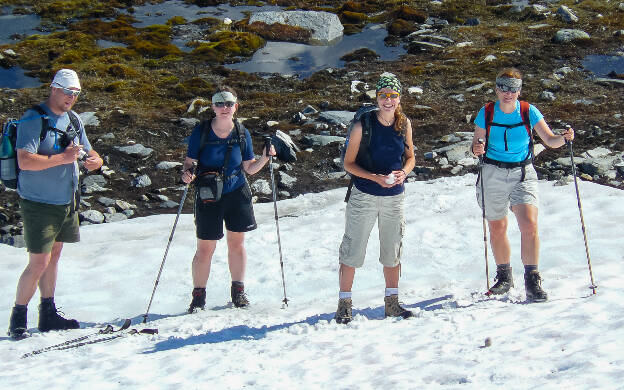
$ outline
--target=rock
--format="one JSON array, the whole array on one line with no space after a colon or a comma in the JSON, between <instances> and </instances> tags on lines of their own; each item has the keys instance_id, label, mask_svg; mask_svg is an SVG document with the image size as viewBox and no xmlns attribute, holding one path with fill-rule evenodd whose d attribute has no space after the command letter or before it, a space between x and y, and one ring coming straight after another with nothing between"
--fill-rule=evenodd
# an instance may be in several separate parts
<instances>
[{"instance_id":1,"label":"rock","mask_svg":"<svg viewBox=\"0 0 624 390\"><path fill-rule=\"evenodd\" d=\"M259 12L252 14L249 20L249 24L256 22L262 22L270 25L277 23L304 28L311 31L311 40L322 44L326 44L343 36L343 27L337 15L328 12L306 11L268 11L266 12Z\"/></svg>"},{"instance_id":2,"label":"rock","mask_svg":"<svg viewBox=\"0 0 624 390\"><path fill-rule=\"evenodd\" d=\"M115 204L115 200L111 199L112 198L104 197L102 196L97 199L99 203L105 206L114 206Z\"/></svg>"},{"instance_id":3,"label":"rock","mask_svg":"<svg viewBox=\"0 0 624 390\"><path fill-rule=\"evenodd\" d=\"M448 96L452 99L460 103L461 103L465 102L465 98L463 94L458 94L454 95Z\"/></svg>"},{"instance_id":4,"label":"rock","mask_svg":"<svg viewBox=\"0 0 624 390\"><path fill-rule=\"evenodd\" d=\"M107 184L107 180L101 175L88 175L82 180L82 184L88 186L92 186L90 185L96 184L103 187Z\"/></svg>"},{"instance_id":5,"label":"rock","mask_svg":"<svg viewBox=\"0 0 624 390\"><path fill-rule=\"evenodd\" d=\"M152 184L151 180L148 175L144 174L135 178L131 181L131 186L139 188L150 186Z\"/></svg>"},{"instance_id":6,"label":"rock","mask_svg":"<svg viewBox=\"0 0 624 390\"><path fill-rule=\"evenodd\" d=\"M355 112L345 111L324 111L319 114L319 119L330 123L336 125L341 125L346 127L349 123L354 118Z\"/></svg>"},{"instance_id":7,"label":"rock","mask_svg":"<svg viewBox=\"0 0 624 390\"><path fill-rule=\"evenodd\" d=\"M105 222L108 223L121 221L129 219L128 218L125 214L121 213L117 213L109 214L111 213L106 213L104 214Z\"/></svg>"},{"instance_id":8,"label":"rock","mask_svg":"<svg viewBox=\"0 0 624 390\"><path fill-rule=\"evenodd\" d=\"M568 43L577 40L589 39L590 35L582 30L574 29L562 29L557 32L553 38L554 43Z\"/></svg>"},{"instance_id":9,"label":"rock","mask_svg":"<svg viewBox=\"0 0 624 390\"><path fill-rule=\"evenodd\" d=\"M421 87L413 86L408 88L408 93L411 94L422 94L423 92L423 88Z\"/></svg>"},{"instance_id":10,"label":"rock","mask_svg":"<svg viewBox=\"0 0 624 390\"><path fill-rule=\"evenodd\" d=\"M469 149L473 141L463 141L444 147L433 150L439 154L443 153L445 154L450 164L457 164L460 160L471 156Z\"/></svg>"},{"instance_id":11,"label":"rock","mask_svg":"<svg viewBox=\"0 0 624 390\"><path fill-rule=\"evenodd\" d=\"M182 163L178 162L161 161L157 164L156 164L155 168L158 170L168 170L176 168L183 165Z\"/></svg>"},{"instance_id":12,"label":"rock","mask_svg":"<svg viewBox=\"0 0 624 390\"><path fill-rule=\"evenodd\" d=\"M254 192L254 193L258 193L264 195L271 195L272 193L272 189L271 185L267 180L263 179L258 179L253 184L252 182L251 187Z\"/></svg>"},{"instance_id":13,"label":"rock","mask_svg":"<svg viewBox=\"0 0 624 390\"><path fill-rule=\"evenodd\" d=\"M454 134L450 134L448 135L442 136L439 140L440 142L449 143L455 143L461 141L461 138Z\"/></svg>"},{"instance_id":14,"label":"rock","mask_svg":"<svg viewBox=\"0 0 624 390\"><path fill-rule=\"evenodd\" d=\"M123 214L127 216L129 218L131 217L136 213L132 210L123 210L122 213Z\"/></svg>"},{"instance_id":15,"label":"rock","mask_svg":"<svg viewBox=\"0 0 624 390\"><path fill-rule=\"evenodd\" d=\"M100 212L96 210L85 210L87 211L80 212L79 216L81 221L86 221L92 224L99 224L104 223L105 219L104 215Z\"/></svg>"},{"instance_id":16,"label":"rock","mask_svg":"<svg viewBox=\"0 0 624 390\"><path fill-rule=\"evenodd\" d=\"M115 203L115 208L120 211L122 212L127 210L136 208L136 206L129 203L125 201L121 200L116 200Z\"/></svg>"},{"instance_id":17,"label":"rock","mask_svg":"<svg viewBox=\"0 0 624 390\"><path fill-rule=\"evenodd\" d=\"M497 60L497 57L493 55L489 55L485 57L482 62L491 62Z\"/></svg>"},{"instance_id":18,"label":"rock","mask_svg":"<svg viewBox=\"0 0 624 390\"><path fill-rule=\"evenodd\" d=\"M111 139L115 139L115 135L114 134L109 132L110 133L107 133L101 136L100 139L104 140Z\"/></svg>"},{"instance_id":19,"label":"rock","mask_svg":"<svg viewBox=\"0 0 624 390\"><path fill-rule=\"evenodd\" d=\"M84 126L92 126L96 127L100 126L100 123L98 118L97 117L95 112L84 112L80 114L79 114Z\"/></svg>"},{"instance_id":20,"label":"rock","mask_svg":"<svg viewBox=\"0 0 624 390\"><path fill-rule=\"evenodd\" d=\"M557 15L565 22L570 23L574 23L579 21L579 18L574 14L570 8L564 5L561 5L557 11Z\"/></svg>"},{"instance_id":21,"label":"rock","mask_svg":"<svg viewBox=\"0 0 624 390\"><path fill-rule=\"evenodd\" d=\"M482 90L485 87L491 84L490 82L485 82L473 86L471 87L466 88L466 92L473 92Z\"/></svg>"},{"instance_id":22,"label":"rock","mask_svg":"<svg viewBox=\"0 0 624 390\"><path fill-rule=\"evenodd\" d=\"M313 115L318 113L318 112L313 106L309 105L307 105L301 112L302 114L307 115Z\"/></svg>"},{"instance_id":23,"label":"rock","mask_svg":"<svg viewBox=\"0 0 624 390\"><path fill-rule=\"evenodd\" d=\"M587 151L580 156L582 156L588 158L597 158L606 156L611 154L613 152L610 150L602 147L598 147Z\"/></svg>"},{"instance_id":24,"label":"rock","mask_svg":"<svg viewBox=\"0 0 624 390\"><path fill-rule=\"evenodd\" d=\"M115 147L113 148L123 153L133 157L147 157L153 153L153 149L145 147L141 144L136 144L127 146L119 147Z\"/></svg>"},{"instance_id":25,"label":"rock","mask_svg":"<svg viewBox=\"0 0 624 390\"><path fill-rule=\"evenodd\" d=\"M607 78L596 78L594 81L599 84L605 85L624 86L624 80L619 79Z\"/></svg>"},{"instance_id":26,"label":"rock","mask_svg":"<svg viewBox=\"0 0 624 390\"><path fill-rule=\"evenodd\" d=\"M424 24L431 26L438 27L442 27L447 26L450 24L447 20L434 17L429 17L425 20Z\"/></svg>"},{"instance_id":27,"label":"rock","mask_svg":"<svg viewBox=\"0 0 624 390\"><path fill-rule=\"evenodd\" d=\"M183 126L187 128L193 128L200 123L200 120L196 118L179 118L179 123Z\"/></svg>"},{"instance_id":28,"label":"rock","mask_svg":"<svg viewBox=\"0 0 624 390\"><path fill-rule=\"evenodd\" d=\"M424 154L424 158L427 159L433 159L437 157L439 155L435 152L425 152Z\"/></svg>"},{"instance_id":29,"label":"rock","mask_svg":"<svg viewBox=\"0 0 624 390\"><path fill-rule=\"evenodd\" d=\"M480 24L480 22L479 18L473 17L469 18L467 18L464 24L468 26L476 26Z\"/></svg>"},{"instance_id":30,"label":"rock","mask_svg":"<svg viewBox=\"0 0 624 390\"><path fill-rule=\"evenodd\" d=\"M304 145L311 146L324 146L335 142L344 143L346 138L344 137L336 136L320 135L310 134L304 136L301 140Z\"/></svg>"},{"instance_id":31,"label":"rock","mask_svg":"<svg viewBox=\"0 0 624 390\"><path fill-rule=\"evenodd\" d=\"M555 94L549 91L542 91L539 96L540 99L544 101L552 101L556 100Z\"/></svg>"},{"instance_id":32,"label":"rock","mask_svg":"<svg viewBox=\"0 0 624 390\"><path fill-rule=\"evenodd\" d=\"M211 103L209 100L201 98L195 98L190 104L188 109L187 110L187 114L195 113L200 114L205 111L211 108Z\"/></svg>"},{"instance_id":33,"label":"rock","mask_svg":"<svg viewBox=\"0 0 624 390\"><path fill-rule=\"evenodd\" d=\"M171 200L166 200L168 201L161 202L159 205L160 208L175 208L179 206L179 203L176 202Z\"/></svg>"},{"instance_id":34,"label":"rock","mask_svg":"<svg viewBox=\"0 0 624 390\"><path fill-rule=\"evenodd\" d=\"M292 189L297 180L297 179L291 176L284 172L280 171L278 173L279 184L281 188L290 189Z\"/></svg>"}]
</instances>

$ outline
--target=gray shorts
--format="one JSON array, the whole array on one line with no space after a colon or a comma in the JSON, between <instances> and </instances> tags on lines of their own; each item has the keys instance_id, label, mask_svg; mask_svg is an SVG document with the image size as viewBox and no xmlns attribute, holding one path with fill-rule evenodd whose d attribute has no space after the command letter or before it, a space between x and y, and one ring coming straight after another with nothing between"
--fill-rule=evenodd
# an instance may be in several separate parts
<instances>
[{"instance_id":1,"label":"gray shorts","mask_svg":"<svg viewBox=\"0 0 624 390\"><path fill-rule=\"evenodd\" d=\"M499 167L489 164L484 164L482 170L482 175L476 185L476 196L480 207L482 207L481 186L480 180L483 180L485 196L484 195L486 220L491 221L501 220L506 217L509 209L513 206L520 204L528 204L537 207L539 202L538 195L538 189L537 174L532 164L525 166L525 179L521 182L522 172L522 167L508 169Z\"/></svg>"},{"instance_id":2,"label":"gray shorts","mask_svg":"<svg viewBox=\"0 0 624 390\"><path fill-rule=\"evenodd\" d=\"M372 228L377 220L378 224L380 245L380 263L387 267L395 267L399 265L402 252L402 240L404 233L404 193L392 196L376 196L364 193L353 187L346 209L345 233L339 251L339 262L348 266L358 268L363 265L368 241Z\"/></svg>"}]
</instances>

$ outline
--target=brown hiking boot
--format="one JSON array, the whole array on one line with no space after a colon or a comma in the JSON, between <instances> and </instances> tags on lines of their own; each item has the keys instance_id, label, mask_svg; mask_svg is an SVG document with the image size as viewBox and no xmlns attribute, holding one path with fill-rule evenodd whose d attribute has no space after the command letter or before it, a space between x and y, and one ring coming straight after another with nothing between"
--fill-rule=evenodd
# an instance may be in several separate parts
<instances>
[{"instance_id":1,"label":"brown hiking boot","mask_svg":"<svg viewBox=\"0 0 624 390\"><path fill-rule=\"evenodd\" d=\"M385 317L399 317L406 318L413 317L413 312L406 309L401 306L398 299L398 295L394 294L389 296L384 297L385 305Z\"/></svg>"},{"instance_id":2,"label":"brown hiking boot","mask_svg":"<svg viewBox=\"0 0 624 390\"><path fill-rule=\"evenodd\" d=\"M342 324L346 324L352 321L352 298L343 298L339 299L338 306L334 319L335 319L337 323Z\"/></svg>"}]
</instances>

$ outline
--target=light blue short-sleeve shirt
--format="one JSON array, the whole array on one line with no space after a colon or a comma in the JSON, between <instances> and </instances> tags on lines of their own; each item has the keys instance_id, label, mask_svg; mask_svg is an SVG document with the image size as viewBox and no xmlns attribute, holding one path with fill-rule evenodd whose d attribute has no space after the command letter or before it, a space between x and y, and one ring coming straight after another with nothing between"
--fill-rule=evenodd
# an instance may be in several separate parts
<instances>
[{"instance_id":1,"label":"light blue short-sleeve shirt","mask_svg":"<svg viewBox=\"0 0 624 390\"><path fill-rule=\"evenodd\" d=\"M493 160L505 162L520 162L526 160L529 156L529 143L530 139L522 120L519 100L516 104L516 109L511 113L505 113L500 110L500 106L497 100L494 106L493 122L507 125L518 124L520 125L510 128L501 126L491 125L486 156ZM541 113L534 105L529 105L529 118L532 129L543 117ZM485 107L482 107L474 121L475 125L483 129L486 129L485 118Z\"/></svg>"},{"instance_id":2,"label":"light blue short-sleeve shirt","mask_svg":"<svg viewBox=\"0 0 624 390\"><path fill-rule=\"evenodd\" d=\"M79 179L79 174L77 162L60 165L39 171L23 170L19 171L18 186L17 191L21 197L31 201L56 205L67 205L72 201L74 194L78 189ZM61 153L65 150L60 146L61 134L52 130L48 130L44 139L40 141L40 136L42 128L42 120L47 120L50 127L63 130L67 129L70 123L69 115L65 113L59 115L53 114L45 104L40 104L48 115L48 119L41 119L41 115L33 109L28 110L20 120L17 131L16 149L22 149L30 153L48 156ZM79 136L74 139L74 143L82 145L87 153L92 149L85 132L84 126L78 115L74 113L78 118L80 123Z\"/></svg>"}]
</instances>

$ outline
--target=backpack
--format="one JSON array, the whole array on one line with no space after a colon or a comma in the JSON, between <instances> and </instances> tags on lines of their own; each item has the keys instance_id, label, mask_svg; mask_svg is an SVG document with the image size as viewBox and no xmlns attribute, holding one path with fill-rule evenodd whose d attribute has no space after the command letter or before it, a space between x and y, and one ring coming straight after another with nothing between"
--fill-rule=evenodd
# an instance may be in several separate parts
<instances>
[{"instance_id":1,"label":"backpack","mask_svg":"<svg viewBox=\"0 0 624 390\"><path fill-rule=\"evenodd\" d=\"M370 104L365 104L357 110L347 129L347 135L344 143L340 148L340 158L342 166L344 167L344 160L351 132L355 123L360 121L362 125L362 135L356 159L356 163L363 168L367 170L371 170L373 166L372 159L369 148L370 146L372 131L373 115L379 110L377 106ZM350 177L350 180L344 202L348 202L353 184L353 175L347 172ZM402 134L404 138L404 144L407 148L407 143L405 139L405 130Z\"/></svg>"},{"instance_id":2,"label":"backpack","mask_svg":"<svg viewBox=\"0 0 624 390\"><path fill-rule=\"evenodd\" d=\"M48 115L41 105L37 105L30 108L38 112L39 116L34 116L18 120L9 119L2 129L2 133L0 136L0 181L8 188L13 189L17 189L17 182L19 175L19 165L17 161L16 143L17 139L17 130L19 122L36 119L42 119L40 138L40 142L44 140L48 131L54 131L66 135L71 133L70 127L73 128L76 136L80 137L80 122L76 115L71 111L68 112L70 123L65 131L53 128L49 126Z\"/></svg>"},{"instance_id":3,"label":"backpack","mask_svg":"<svg viewBox=\"0 0 624 390\"><path fill-rule=\"evenodd\" d=\"M491 125L499 126L506 128L504 133L505 149L507 152L507 130L524 124L529 137L529 152L526 160L533 159L534 154L533 149L533 141L532 128L530 123L529 114L530 104L526 101L520 100L520 107L522 122L510 125L500 124L493 122L493 119L495 102L488 102L485 106L485 121L486 127L485 148L486 152L487 150Z\"/></svg>"}]
</instances>

